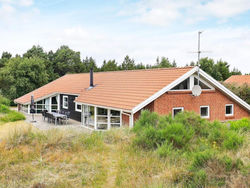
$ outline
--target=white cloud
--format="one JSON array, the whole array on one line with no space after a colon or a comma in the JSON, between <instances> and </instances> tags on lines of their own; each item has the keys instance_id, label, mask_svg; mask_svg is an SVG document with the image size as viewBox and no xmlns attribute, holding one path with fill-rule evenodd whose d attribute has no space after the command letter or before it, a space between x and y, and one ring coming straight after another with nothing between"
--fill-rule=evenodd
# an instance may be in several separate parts
<instances>
[{"instance_id":1,"label":"white cloud","mask_svg":"<svg viewBox=\"0 0 250 188\"><path fill-rule=\"evenodd\" d=\"M46 51L55 50L62 45L69 45L70 48L81 52L82 58L86 56L92 56L96 59L98 64L101 65L104 59L115 59L120 63L127 54L135 59L137 63L141 62L145 64L154 64L157 56L164 56L176 61L179 66L183 66L187 63L198 60L196 54L187 53L197 49L197 31L189 32L185 31L171 34L162 32L153 33L145 29L145 32L128 31L124 33L119 33L119 29L107 28L99 26L90 26L76 25L67 22L62 18L56 19L54 16L53 19L49 18L39 17L39 11L32 6L24 12L18 11L16 6L10 3L7 3L0 8L0 23L3 19L2 15L13 15L5 17L14 19L8 26L0 30L1 41L0 45L0 49L11 52L13 54L22 54L33 45L40 44ZM233 69L234 66L245 72L250 72L250 26L234 28L230 27L226 28L215 28L208 29L202 34L201 43L202 50L211 50L213 53L202 54L202 57L210 57L216 59L221 58L229 63ZM167 13L161 8L163 1L150 0L144 1L146 4L140 6L136 11L131 13L136 20L145 22L162 24L169 23L175 19L181 19L183 15L176 11L184 7L191 7L195 0L187 2L183 0L182 3L177 5L174 1L169 1L173 4L164 4L165 9L174 9ZM204 11L203 15L205 20L206 15L211 13ZM195 12L202 11L197 5ZM162 14L167 15L169 16L162 16ZM157 19L160 15L161 19ZM30 24L22 24L27 22ZM229 16L229 13L224 14Z\"/></svg>"},{"instance_id":2,"label":"white cloud","mask_svg":"<svg viewBox=\"0 0 250 188\"><path fill-rule=\"evenodd\" d=\"M33 5L34 1L32 0L20 0L18 4L21 6L29 6Z\"/></svg>"},{"instance_id":3,"label":"white cloud","mask_svg":"<svg viewBox=\"0 0 250 188\"><path fill-rule=\"evenodd\" d=\"M245 12L250 10L250 0L214 0L210 1L194 0L167 0L141 0L135 3L131 3L125 2L127 6L119 12L119 15L125 15L130 16L133 21L140 22L155 25L168 25L174 21L184 21L184 23L192 23L200 21L209 18L214 17L220 20L224 20Z\"/></svg>"},{"instance_id":4,"label":"white cloud","mask_svg":"<svg viewBox=\"0 0 250 188\"><path fill-rule=\"evenodd\" d=\"M0 0L0 24L3 23L7 24L9 28L10 27L13 27L12 26L17 24L26 23L30 20L34 18L34 16L38 15L40 12L38 8L32 7L33 3L33 0ZM28 7L28 9L23 10L22 7Z\"/></svg>"}]
</instances>

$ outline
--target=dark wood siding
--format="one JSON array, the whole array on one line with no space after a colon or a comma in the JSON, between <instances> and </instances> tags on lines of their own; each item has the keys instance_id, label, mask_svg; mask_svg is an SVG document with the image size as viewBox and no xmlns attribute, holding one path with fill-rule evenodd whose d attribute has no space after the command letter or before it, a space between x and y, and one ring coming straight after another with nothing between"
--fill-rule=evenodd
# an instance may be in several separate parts
<instances>
[{"instance_id":1,"label":"dark wood siding","mask_svg":"<svg viewBox=\"0 0 250 188\"><path fill-rule=\"evenodd\" d=\"M81 121L81 112L79 112L75 111L75 103L74 101L77 96L73 95L60 94L60 109L64 111L70 111L70 118L75 120L77 121ZM64 109L63 106L63 96L68 96L68 109Z\"/></svg>"}]
</instances>

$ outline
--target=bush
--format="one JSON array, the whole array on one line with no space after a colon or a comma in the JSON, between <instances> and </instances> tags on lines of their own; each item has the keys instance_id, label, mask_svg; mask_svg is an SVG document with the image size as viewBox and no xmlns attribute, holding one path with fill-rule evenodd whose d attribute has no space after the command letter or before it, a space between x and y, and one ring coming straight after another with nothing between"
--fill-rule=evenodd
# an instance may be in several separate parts
<instances>
[{"instance_id":1,"label":"bush","mask_svg":"<svg viewBox=\"0 0 250 188\"><path fill-rule=\"evenodd\" d=\"M148 126L150 127L141 128L141 132L136 131L138 133L135 139L134 140L134 144L140 147L147 149L152 149L157 147L157 146L162 144L162 141L158 130L153 127L152 127Z\"/></svg>"},{"instance_id":2,"label":"bush","mask_svg":"<svg viewBox=\"0 0 250 188\"><path fill-rule=\"evenodd\" d=\"M15 111L12 111L10 112L4 116L0 118L0 121L7 122L12 122L21 120L25 120L25 116L24 115L20 113Z\"/></svg>"},{"instance_id":3,"label":"bush","mask_svg":"<svg viewBox=\"0 0 250 188\"><path fill-rule=\"evenodd\" d=\"M236 132L232 131L228 131L225 136L225 140L223 142L223 146L227 149L231 150L232 149L238 149L243 143L243 137L238 135Z\"/></svg>"},{"instance_id":4,"label":"bush","mask_svg":"<svg viewBox=\"0 0 250 188\"><path fill-rule=\"evenodd\" d=\"M194 170L198 168L203 167L206 165L206 164L208 160L212 158L214 154L213 153L211 150L206 150L202 152L198 152L194 154L193 163L192 161L191 168L189 169Z\"/></svg>"},{"instance_id":5,"label":"bush","mask_svg":"<svg viewBox=\"0 0 250 188\"><path fill-rule=\"evenodd\" d=\"M175 116L174 121L182 124L186 126L187 127L192 128L195 132L196 135L203 136L207 136L208 134L208 125L207 127L208 121L202 118L194 112L191 112L185 111L181 113L179 113Z\"/></svg>"},{"instance_id":6,"label":"bush","mask_svg":"<svg viewBox=\"0 0 250 188\"><path fill-rule=\"evenodd\" d=\"M173 144L173 146L177 148L181 148L188 144L190 140L193 136L194 135L194 131L192 127L185 127L183 124L179 123L174 123L166 126L165 129L162 130L162 137L168 141L168 142Z\"/></svg>"},{"instance_id":7,"label":"bush","mask_svg":"<svg viewBox=\"0 0 250 188\"><path fill-rule=\"evenodd\" d=\"M208 139L210 143L215 143L221 145L225 138L225 134L228 130L228 129L225 125L218 121L215 121L209 124L209 130Z\"/></svg>"},{"instance_id":8,"label":"bush","mask_svg":"<svg viewBox=\"0 0 250 188\"><path fill-rule=\"evenodd\" d=\"M10 105L10 100L0 95L0 104L2 104L8 106Z\"/></svg>"},{"instance_id":9,"label":"bush","mask_svg":"<svg viewBox=\"0 0 250 188\"><path fill-rule=\"evenodd\" d=\"M250 131L250 119L246 118L243 118L243 119L235 121L231 121L230 124L230 129L233 130L237 131L241 131L245 132Z\"/></svg>"},{"instance_id":10,"label":"bush","mask_svg":"<svg viewBox=\"0 0 250 188\"><path fill-rule=\"evenodd\" d=\"M173 145L174 144L166 142L157 148L157 152L160 157L166 157L170 155L173 151L174 150Z\"/></svg>"},{"instance_id":11,"label":"bush","mask_svg":"<svg viewBox=\"0 0 250 188\"><path fill-rule=\"evenodd\" d=\"M158 123L159 119L159 117L157 113L148 111L149 110L144 110L146 111L142 111L140 117L136 122L133 130L134 132L138 132L141 131L142 128L151 127L156 127Z\"/></svg>"},{"instance_id":12,"label":"bush","mask_svg":"<svg viewBox=\"0 0 250 188\"><path fill-rule=\"evenodd\" d=\"M8 106L1 104L0 105L0 113L9 113L11 111Z\"/></svg>"}]
</instances>

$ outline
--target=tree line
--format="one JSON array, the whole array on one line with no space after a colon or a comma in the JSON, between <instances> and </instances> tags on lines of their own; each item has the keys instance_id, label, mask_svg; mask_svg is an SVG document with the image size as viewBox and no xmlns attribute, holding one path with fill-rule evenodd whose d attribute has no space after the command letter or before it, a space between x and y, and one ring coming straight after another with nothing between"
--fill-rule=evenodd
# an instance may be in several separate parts
<instances>
[{"instance_id":1,"label":"tree line","mask_svg":"<svg viewBox=\"0 0 250 188\"><path fill-rule=\"evenodd\" d=\"M175 60L171 61L165 57L157 57L155 63L151 65L151 64L144 65L143 63L136 63L135 60L127 55L120 64L115 60L104 60L101 66L98 67L93 57L86 57L81 60L80 53L73 50L66 46L62 46L54 52L53 51L45 52L43 48L39 46L34 46L22 55L18 55L12 56L12 54L8 52L3 52L0 61L0 94L12 100L48 83L68 73L80 73L89 72L92 67L95 72L106 71L131 70L138 69L161 68L177 67ZM230 71L228 62L220 60L216 62L212 59L204 58L200 61L201 68L216 79L222 81L235 74L241 74L241 72L237 69ZM196 65L196 63L192 62L186 65Z\"/></svg>"}]
</instances>

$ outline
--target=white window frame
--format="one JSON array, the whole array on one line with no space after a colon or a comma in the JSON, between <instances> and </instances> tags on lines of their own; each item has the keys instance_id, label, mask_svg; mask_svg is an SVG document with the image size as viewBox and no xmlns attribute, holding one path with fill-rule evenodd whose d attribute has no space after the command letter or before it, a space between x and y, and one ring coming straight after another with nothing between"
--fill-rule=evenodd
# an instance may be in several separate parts
<instances>
[{"instance_id":1,"label":"white window frame","mask_svg":"<svg viewBox=\"0 0 250 188\"><path fill-rule=\"evenodd\" d=\"M201 90L206 90L204 91L209 90L215 90L215 88L208 83L208 82L203 79L198 77L197 75L193 75L194 78L199 79L202 83L203 81L203 85L204 84L211 89L203 89ZM193 79L193 85L195 80L196 79ZM191 89L192 89L192 88L191 87Z\"/></svg>"},{"instance_id":2,"label":"white window frame","mask_svg":"<svg viewBox=\"0 0 250 188\"><path fill-rule=\"evenodd\" d=\"M79 112L83 112L82 111L82 105L76 102L75 105L75 111ZM81 109L77 108L78 104L79 105L81 106Z\"/></svg>"},{"instance_id":3,"label":"white window frame","mask_svg":"<svg viewBox=\"0 0 250 188\"><path fill-rule=\"evenodd\" d=\"M234 114L234 104L226 104L225 107L225 116L233 116ZM227 106L231 106L232 108L232 113L230 114L226 114L226 110Z\"/></svg>"},{"instance_id":4,"label":"white window frame","mask_svg":"<svg viewBox=\"0 0 250 188\"><path fill-rule=\"evenodd\" d=\"M210 107L208 106L200 106L200 116L203 118L210 118ZM201 113L201 108L207 108L208 110L208 115L206 116L202 116Z\"/></svg>"},{"instance_id":5,"label":"white window frame","mask_svg":"<svg viewBox=\"0 0 250 188\"><path fill-rule=\"evenodd\" d=\"M63 101L63 105L62 105L64 109L68 109L69 101L68 100L68 96L63 96ZM65 106L65 100L64 99L67 98L67 106Z\"/></svg>"},{"instance_id":6,"label":"white window frame","mask_svg":"<svg viewBox=\"0 0 250 188\"><path fill-rule=\"evenodd\" d=\"M174 110L180 110L181 108L182 113L184 111L184 107L176 107L172 108L172 116L174 119Z\"/></svg>"}]
</instances>

